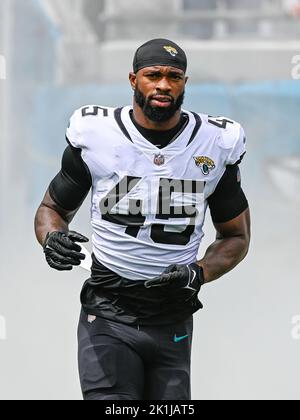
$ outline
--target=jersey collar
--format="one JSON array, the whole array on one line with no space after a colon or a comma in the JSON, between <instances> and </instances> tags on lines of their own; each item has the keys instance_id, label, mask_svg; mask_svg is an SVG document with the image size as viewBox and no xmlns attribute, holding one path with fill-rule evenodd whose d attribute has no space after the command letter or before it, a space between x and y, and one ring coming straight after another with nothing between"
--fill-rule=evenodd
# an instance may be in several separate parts
<instances>
[{"instance_id":1,"label":"jersey collar","mask_svg":"<svg viewBox=\"0 0 300 420\"><path fill-rule=\"evenodd\" d=\"M115 113L115 119L123 133L127 138L129 140L139 147L147 151L153 151L159 153L174 152L172 153L181 152L186 147L190 145L196 136L202 124L202 120L197 114L184 110L182 111L188 115L188 122L178 134L174 140L165 147L161 149L157 147L147 140L139 131L131 120L130 113L133 109L132 106L128 106L121 109L117 109Z\"/></svg>"}]
</instances>

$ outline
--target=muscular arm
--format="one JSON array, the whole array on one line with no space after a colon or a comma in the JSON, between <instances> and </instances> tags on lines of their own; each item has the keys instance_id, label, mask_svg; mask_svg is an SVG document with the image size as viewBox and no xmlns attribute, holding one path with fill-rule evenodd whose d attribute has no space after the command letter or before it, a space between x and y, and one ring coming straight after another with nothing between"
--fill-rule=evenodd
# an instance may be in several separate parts
<instances>
[{"instance_id":1,"label":"muscular arm","mask_svg":"<svg viewBox=\"0 0 300 420\"><path fill-rule=\"evenodd\" d=\"M74 211L69 211L62 208L51 198L50 194L48 189L41 204L38 209L35 218L35 231L38 242L43 245L48 232L60 231L68 233L69 229L69 225L73 219L78 209Z\"/></svg>"},{"instance_id":2,"label":"muscular arm","mask_svg":"<svg viewBox=\"0 0 300 420\"><path fill-rule=\"evenodd\" d=\"M61 170L53 180L50 185L39 208L38 208L35 219L35 231L38 242L43 245L48 232L52 232L59 231L68 233L69 229L69 225L89 192L92 183L90 174L81 157L81 150L68 146L64 153L62 160L62 166Z\"/></svg>"},{"instance_id":3,"label":"muscular arm","mask_svg":"<svg viewBox=\"0 0 300 420\"><path fill-rule=\"evenodd\" d=\"M248 252L250 241L250 214L248 202L241 186L241 177L238 163L234 165L228 166L213 195L209 197L208 201L213 222L217 232L216 240L208 249L203 259L198 264L203 267L205 282L210 282L215 280L230 271L242 261L246 256Z\"/></svg>"},{"instance_id":4,"label":"muscular arm","mask_svg":"<svg viewBox=\"0 0 300 420\"><path fill-rule=\"evenodd\" d=\"M219 278L237 266L246 256L249 250L250 238L250 211L248 209L232 220L225 223L214 223L217 232L217 236L216 240L207 250L203 259L198 262L198 265L203 266L205 283L211 282Z\"/></svg>"},{"instance_id":5,"label":"muscular arm","mask_svg":"<svg viewBox=\"0 0 300 420\"><path fill-rule=\"evenodd\" d=\"M214 281L230 271L244 259L248 252L250 240L250 213L247 199L241 187L241 179L238 164L227 166L223 176L214 192L208 199L211 214L217 233L216 241L208 248L203 259L195 263L188 265L170 265L159 277L150 280L145 283L145 288L162 287L169 287L170 296L175 289L176 293L172 298L186 301L193 298L200 291L202 284Z\"/></svg>"}]
</instances>

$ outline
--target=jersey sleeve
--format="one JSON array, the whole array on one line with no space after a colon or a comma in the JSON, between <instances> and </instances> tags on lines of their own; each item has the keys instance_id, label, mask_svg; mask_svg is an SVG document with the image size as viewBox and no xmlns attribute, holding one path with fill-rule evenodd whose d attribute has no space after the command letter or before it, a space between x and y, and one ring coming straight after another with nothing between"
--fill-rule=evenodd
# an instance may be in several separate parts
<instances>
[{"instance_id":1,"label":"jersey sleeve","mask_svg":"<svg viewBox=\"0 0 300 420\"><path fill-rule=\"evenodd\" d=\"M81 126L82 114L80 109L75 111L71 117L66 133L66 137L67 141L72 147L77 148L82 148L82 130Z\"/></svg>"},{"instance_id":2,"label":"jersey sleeve","mask_svg":"<svg viewBox=\"0 0 300 420\"><path fill-rule=\"evenodd\" d=\"M84 150L91 145L96 134L101 136L102 130L102 125L101 125L105 121L110 121L114 116L115 109L114 108L99 106L101 105L86 105L76 110L71 117L66 133L67 140L69 144L74 147L82 149L84 157ZM100 120L102 122L99 126Z\"/></svg>"},{"instance_id":3,"label":"jersey sleeve","mask_svg":"<svg viewBox=\"0 0 300 420\"><path fill-rule=\"evenodd\" d=\"M215 192L208 198L208 202L212 219L214 223L225 223L237 217L249 207L247 199L241 186L241 176L239 167L236 163L235 165L228 165L224 174L217 186Z\"/></svg>"},{"instance_id":4,"label":"jersey sleeve","mask_svg":"<svg viewBox=\"0 0 300 420\"><path fill-rule=\"evenodd\" d=\"M220 129L219 145L222 150L223 160L223 169L220 173L220 176L213 182L212 193L208 198L208 202L213 222L216 223L225 223L237 217L249 207L248 202L241 185L241 174L239 166L246 152L246 138L244 129L240 124L232 120L224 119L228 123Z\"/></svg>"},{"instance_id":5,"label":"jersey sleeve","mask_svg":"<svg viewBox=\"0 0 300 420\"><path fill-rule=\"evenodd\" d=\"M235 126L231 134L225 133L224 138L225 145L228 141L228 145L232 147L231 148L226 162L227 165L233 165L241 163L242 160L246 152L246 136L243 128L239 123L234 123ZM231 138L226 138L231 136Z\"/></svg>"}]
</instances>

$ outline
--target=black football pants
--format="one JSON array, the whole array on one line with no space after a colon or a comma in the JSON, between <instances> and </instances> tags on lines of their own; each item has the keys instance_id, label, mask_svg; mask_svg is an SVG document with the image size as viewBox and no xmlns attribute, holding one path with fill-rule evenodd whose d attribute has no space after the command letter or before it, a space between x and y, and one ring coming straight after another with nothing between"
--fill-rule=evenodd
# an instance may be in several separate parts
<instances>
[{"instance_id":1,"label":"black football pants","mask_svg":"<svg viewBox=\"0 0 300 420\"><path fill-rule=\"evenodd\" d=\"M183 322L165 326L130 326L101 318L89 317L82 310L78 330L79 352L79 369L82 391L85 400L191 400L190 370L193 324L192 316Z\"/></svg>"}]
</instances>

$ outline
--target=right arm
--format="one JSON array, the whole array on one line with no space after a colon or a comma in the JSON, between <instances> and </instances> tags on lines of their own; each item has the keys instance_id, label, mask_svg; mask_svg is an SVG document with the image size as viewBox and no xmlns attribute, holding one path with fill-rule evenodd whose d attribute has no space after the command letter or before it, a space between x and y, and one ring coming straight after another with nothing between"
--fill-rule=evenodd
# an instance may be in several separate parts
<instances>
[{"instance_id":1,"label":"right arm","mask_svg":"<svg viewBox=\"0 0 300 420\"><path fill-rule=\"evenodd\" d=\"M36 237L38 241L42 247L45 242L46 237L49 232L61 231L67 233L68 233L69 229L69 225L73 219L79 208L74 211L69 211L62 208L52 199L48 189L41 204L38 209L35 218L35 231Z\"/></svg>"},{"instance_id":2,"label":"right arm","mask_svg":"<svg viewBox=\"0 0 300 420\"><path fill-rule=\"evenodd\" d=\"M61 171L57 175L52 181L36 214L35 221L35 231L38 242L43 246L47 261L50 266L59 270L71 270L73 265L80 265L80 260L84 259L84 255L80 253L81 247L74 242L88 242L87 238L75 232L69 232L69 225L85 199L91 187L92 183L91 177L88 169L81 157L81 150L68 145L63 155Z\"/></svg>"}]
</instances>

